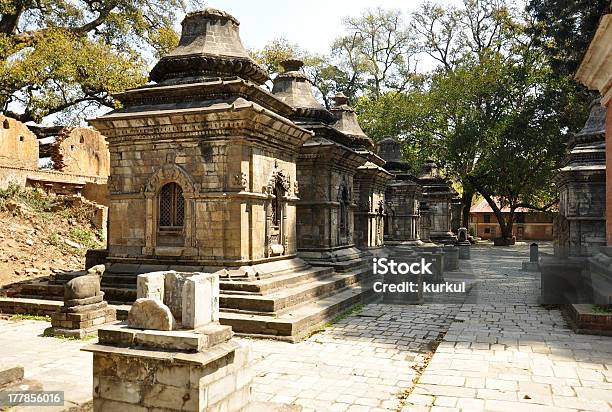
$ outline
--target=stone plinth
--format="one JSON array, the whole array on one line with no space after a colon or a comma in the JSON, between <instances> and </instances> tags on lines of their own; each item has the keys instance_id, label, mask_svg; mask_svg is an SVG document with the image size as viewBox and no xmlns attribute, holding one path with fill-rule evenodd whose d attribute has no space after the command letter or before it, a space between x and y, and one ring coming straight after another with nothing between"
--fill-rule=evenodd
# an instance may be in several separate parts
<instances>
[{"instance_id":1,"label":"stone plinth","mask_svg":"<svg viewBox=\"0 0 612 412\"><path fill-rule=\"evenodd\" d=\"M116 309L110 308L104 298L104 293L100 291L100 277L104 270L104 266L95 266L89 269L88 274L74 278L64 285L64 306L51 316L51 327L45 331L45 335L64 336L82 338L96 333L101 326L116 321Z\"/></svg>"},{"instance_id":2,"label":"stone plinth","mask_svg":"<svg viewBox=\"0 0 612 412\"><path fill-rule=\"evenodd\" d=\"M174 272L141 274L138 279L138 298L130 311L127 324L116 325L100 329L98 343L82 349L93 353L93 391L95 412L132 410L153 411L241 411L250 401L252 376L250 348L232 340L233 333L230 326L219 325L219 280L217 274L196 273L190 275Z\"/></svg>"},{"instance_id":3,"label":"stone plinth","mask_svg":"<svg viewBox=\"0 0 612 412\"><path fill-rule=\"evenodd\" d=\"M231 341L231 327L215 325L189 331L146 331L120 326L99 330L100 342L82 349L93 353L94 370L93 375L94 412L111 412L132 410L153 411L240 411L250 402L252 374L250 348Z\"/></svg>"},{"instance_id":4,"label":"stone plinth","mask_svg":"<svg viewBox=\"0 0 612 412\"><path fill-rule=\"evenodd\" d=\"M462 260L468 260L472 257L470 252L471 246L469 242L465 243L463 242L456 245L459 251L459 259Z\"/></svg>"},{"instance_id":5,"label":"stone plinth","mask_svg":"<svg viewBox=\"0 0 612 412\"><path fill-rule=\"evenodd\" d=\"M445 245L443 250L444 254L444 270L453 271L459 269L459 250L457 246L451 245Z\"/></svg>"}]
</instances>

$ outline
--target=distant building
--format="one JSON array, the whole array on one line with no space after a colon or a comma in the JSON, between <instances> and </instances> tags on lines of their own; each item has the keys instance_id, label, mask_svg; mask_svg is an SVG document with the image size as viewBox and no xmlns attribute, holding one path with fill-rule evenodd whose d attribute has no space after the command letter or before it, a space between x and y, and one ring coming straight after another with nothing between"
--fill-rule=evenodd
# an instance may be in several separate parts
<instances>
[{"instance_id":1,"label":"distant building","mask_svg":"<svg viewBox=\"0 0 612 412\"><path fill-rule=\"evenodd\" d=\"M553 240L553 214L544 212L539 212L524 208L519 208L515 211L516 215L515 222L513 226L513 235L518 241L525 240ZM501 228L493 211L487 201L483 199L471 207L470 212L470 232L483 239L493 239L501 236ZM510 211L510 207L503 207L502 212L506 216Z\"/></svg>"}]
</instances>

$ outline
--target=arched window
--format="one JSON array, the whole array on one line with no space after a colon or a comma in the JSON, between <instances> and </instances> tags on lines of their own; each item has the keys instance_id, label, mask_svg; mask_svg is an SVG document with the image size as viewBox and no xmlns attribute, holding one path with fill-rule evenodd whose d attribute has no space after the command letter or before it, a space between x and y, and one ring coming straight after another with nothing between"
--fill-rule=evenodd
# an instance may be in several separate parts
<instances>
[{"instance_id":1,"label":"arched window","mask_svg":"<svg viewBox=\"0 0 612 412\"><path fill-rule=\"evenodd\" d=\"M182 188L177 183L168 183L162 187L159 197L159 225L160 229L168 228L169 229L175 229L182 228L184 220L184 200Z\"/></svg>"}]
</instances>

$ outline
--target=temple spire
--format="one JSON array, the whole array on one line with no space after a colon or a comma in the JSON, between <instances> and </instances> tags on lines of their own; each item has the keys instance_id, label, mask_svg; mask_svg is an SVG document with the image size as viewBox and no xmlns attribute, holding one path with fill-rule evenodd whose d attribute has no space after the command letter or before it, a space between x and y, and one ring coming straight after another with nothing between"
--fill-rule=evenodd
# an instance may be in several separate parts
<instances>
[{"instance_id":1,"label":"temple spire","mask_svg":"<svg viewBox=\"0 0 612 412\"><path fill-rule=\"evenodd\" d=\"M161 83L184 83L213 78L239 77L253 82L260 85L269 79L267 72L252 59L242 44L239 33L239 21L226 12L212 8L208 8L202 11L188 13L182 23L182 32L179 44L172 52L161 58L150 73L151 80Z\"/></svg>"}]
</instances>

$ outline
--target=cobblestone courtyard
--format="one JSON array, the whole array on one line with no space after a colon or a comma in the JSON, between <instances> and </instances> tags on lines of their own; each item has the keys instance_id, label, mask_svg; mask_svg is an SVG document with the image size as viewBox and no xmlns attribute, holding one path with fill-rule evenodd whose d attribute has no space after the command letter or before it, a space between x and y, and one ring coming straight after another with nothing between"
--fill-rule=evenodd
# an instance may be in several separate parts
<instances>
[{"instance_id":1,"label":"cobblestone courtyard","mask_svg":"<svg viewBox=\"0 0 612 412\"><path fill-rule=\"evenodd\" d=\"M416 411L609 411L612 400L612 338L578 335L568 329L560 311L541 307L535 303L539 290L539 275L520 271L521 263L528 255L528 247L500 248L479 246L472 248L472 261L461 261L462 271L472 273L477 282L465 304L427 304L420 306L397 306L373 304L297 344L265 340L242 339L252 344L255 356L254 396L257 400L302 405L305 411L370 411L393 410ZM46 389L65 389L67 400L82 404L91 394L91 354L78 351L80 347L92 342L68 341L40 336L48 323L33 321L0 321L0 341L3 362L25 365L26 378L42 381ZM428 355L439 341L439 346L431 359ZM425 371L418 375L429 360Z\"/></svg>"}]
</instances>

